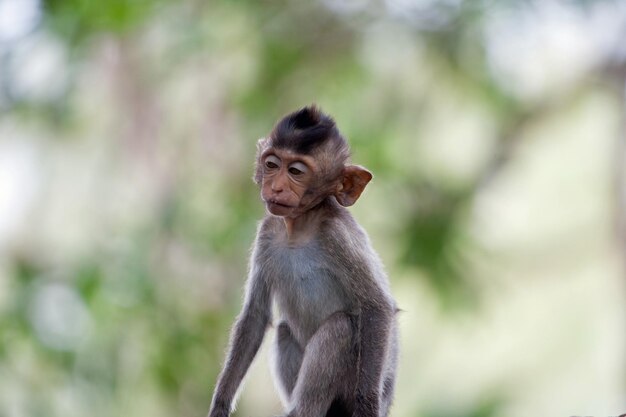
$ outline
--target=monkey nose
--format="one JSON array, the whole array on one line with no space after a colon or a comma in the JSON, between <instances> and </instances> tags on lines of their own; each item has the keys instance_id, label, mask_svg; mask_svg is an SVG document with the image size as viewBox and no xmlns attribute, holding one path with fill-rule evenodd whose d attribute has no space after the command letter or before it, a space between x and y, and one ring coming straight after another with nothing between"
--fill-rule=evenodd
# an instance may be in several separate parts
<instances>
[{"instance_id":1,"label":"monkey nose","mask_svg":"<svg viewBox=\"0 0 626 417\"><path fill-rule=\"evenodd\" d=\"M285 187L285 185L283 181L274 181L273 183L272 181L271 188L273 192L279 193L283 191Z\"/></svg>"}]
</instances>

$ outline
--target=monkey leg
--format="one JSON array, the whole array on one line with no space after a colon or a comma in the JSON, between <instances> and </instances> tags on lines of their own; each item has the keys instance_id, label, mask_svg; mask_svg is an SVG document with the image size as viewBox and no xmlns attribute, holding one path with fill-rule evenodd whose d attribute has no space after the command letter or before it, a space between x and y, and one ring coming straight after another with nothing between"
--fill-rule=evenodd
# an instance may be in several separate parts
<instances>
[{"instance_id":1,"label":"monkey leg","mask_svg":"<svg viewBox=\"0 0 626 417\"><path fill-rule=\"evenodd\" d=\"M294 337L289 327L286 322L282 322L277 326L276 339L276 347L275 370L276 378L282 401L285 405L289 404L292 392L294 388L302 362L303 355L303 351L301 347Z\"/></svg>"},{"instance_id":2,"label":"monkey leg","mask_svg":"<svg viewBox=\"0 0 626 417\"><path fill-rule=\"evenodd\" d=\"M336 312L325 321L311 338L305 348L299 374L293 392L291 402L292 408L288 417L324 417L336 398L346 398L354 389L354 378L350 378L350 369L354 370L355 361L352 349L353 329L349 316L342 312Z\"/></svg>"}]
</instances>

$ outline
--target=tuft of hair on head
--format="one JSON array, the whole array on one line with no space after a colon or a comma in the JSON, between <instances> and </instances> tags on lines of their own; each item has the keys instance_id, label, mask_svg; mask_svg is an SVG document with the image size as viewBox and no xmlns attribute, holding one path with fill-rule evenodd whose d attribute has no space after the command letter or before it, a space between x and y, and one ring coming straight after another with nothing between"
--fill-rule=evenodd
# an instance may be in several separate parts
<instances>
[{"instance_id":1,"label":"tuft of hair on head","mask_svg":"<svg viewBox=\"0 0 626 417\"><path fill-rule=\"evenodd\" d=\"M333 119L329 116L321 111L315 104L305 107L289 114L280 120L273 129L270 135L273 146L280 148L286 148L291 149L299 153L309 154L316 148L330 140L339 141L345 144L345 140L340 134Z\"/></svg>"},{"instance_id":2,"label":"tuft of hair on head","mask_svg":"<svg viewBox=\"0 0 626 417\"><path fill-rule=\"evenodd\" d=\"M318 124L322 121L323 116L325 116L315 104L305 107L287 116L294 129L304 129L312 127Z\"/></svg>"}]
</instances>

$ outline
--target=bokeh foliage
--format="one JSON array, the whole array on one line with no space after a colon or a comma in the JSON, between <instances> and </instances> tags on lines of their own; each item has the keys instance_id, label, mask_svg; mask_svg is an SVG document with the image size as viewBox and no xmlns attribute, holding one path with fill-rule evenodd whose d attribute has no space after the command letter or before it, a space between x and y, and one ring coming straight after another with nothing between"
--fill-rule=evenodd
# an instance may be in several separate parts
<instances>
[{"instance_id":1,"label":"bokeh foliage","mask_svg":"<svg viewBox=\"0 0 626 417\"><path fill-rule=\"evenodd\" d=\"M495 16L528 19L542 9L537 1L333 1L301 2L118 0L48 0L35 4L40 16L28 32L3 40L0 105L7 121L1 131L35 144L39 190L24 209L29 219L0 242L2 293L0 305L0 416L79 416L204 415L209 404L211 388L222 363L228 329L239 308L248 251L262 209L251 177L255 143L283 113L315 101L332 114L352 145L355 160L373 170L376 178L354 212L370 232L386 263L395 287L418 285L446 323L480 318L487 287L483 272L501 265L481 242L474 228L477 196L501 177L535 125L600 91L615 112L621 105L616 90L623 65L619 42L612 44L577 76L559 88L548 87L526 96L493 61L488 30ZM513 387L489 392L455 408L425 400L399 399L398 413L420 416L504 416ZM33 66L44 51L53 51L54 71L37 84L20 74ZM617 2L559 2L561 8L585 21L600 3L624 12ZM468 167L437 155L460 153L472 160ZM438 134L453 138L453 149L439 149Z\"/></svg>"}]
</instances>

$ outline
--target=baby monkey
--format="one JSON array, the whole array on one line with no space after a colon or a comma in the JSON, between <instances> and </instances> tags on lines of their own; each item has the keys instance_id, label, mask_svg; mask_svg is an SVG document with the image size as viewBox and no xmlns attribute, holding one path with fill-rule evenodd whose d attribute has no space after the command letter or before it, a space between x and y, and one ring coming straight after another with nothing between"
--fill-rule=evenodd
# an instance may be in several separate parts
<instances>
[{"instance_id":1,"label":"baby monkey","mask_svg":"<svg viewBox=\"0 0 626 417\"><path fill-rule=\"evenodd\" d=\"M268 212L260 224L252 252L243 308L232 329L227 358L214 392L209 417L229 417L240 384L259 348L272 318L272 302L276 303L278 315L274 348L274 379L288 417L387 417L394 390L398 350L396 314L397 310L381 261L372 248L367 235L345 207L354 205L373 175L361 166L349 164L349 147L332 119L314 106L309 106L288 115L279 121L267 138L258 141L254 180L261 187L261 196Z\"/></svg>"}]
</instances>

